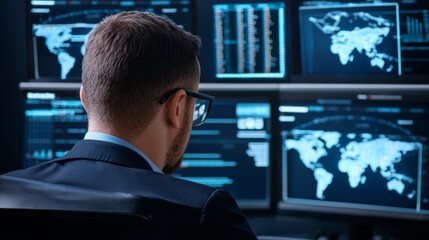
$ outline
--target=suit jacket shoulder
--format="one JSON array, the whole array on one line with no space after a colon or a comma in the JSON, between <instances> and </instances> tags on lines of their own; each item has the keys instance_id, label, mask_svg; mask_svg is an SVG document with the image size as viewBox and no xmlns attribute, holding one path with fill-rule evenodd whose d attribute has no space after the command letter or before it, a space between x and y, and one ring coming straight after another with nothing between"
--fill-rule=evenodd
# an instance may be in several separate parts
<instances>
[{"instance_id":1,"label":"suit jacket shoulder","mask_svg":"<svg viewBox=\"0 0 429 240\"><path fill-rule=\"evenodd\" d=\"M106 142L91 140L84 140L77 143L64 157L28 168L8 173L6 175L22 178L89 189L111 192L120 192L137 195L152 199L150 213L154 220L172 231L163 231L163 233L188 234L186 238L193 236L200 236L204 239L256 239L255 235L241 210L232 196L226 191L188 181L153 171L145 159L132 150L122 146ZM189 235L190 230L194 233Z\"/></svg>"}]
</instances>

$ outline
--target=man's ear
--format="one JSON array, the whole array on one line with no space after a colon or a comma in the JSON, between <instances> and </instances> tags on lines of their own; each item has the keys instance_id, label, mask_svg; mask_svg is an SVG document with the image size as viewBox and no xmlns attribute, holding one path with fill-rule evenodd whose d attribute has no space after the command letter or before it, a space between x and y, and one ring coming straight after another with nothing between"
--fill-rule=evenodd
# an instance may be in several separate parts
<instances>
[{"instance_id":1,"label":"man's ear","mask_svg":"<svg viewBox=\"0 0 429 240\"><path fill-rule=\"evenodd\" d=\"M79 94L80 98L80 99L85 110L86 111L85 95L84 94L83 86L81 85Z\"/></svg>"},{"instance_id":2,"label":"man's ear","mask_svg":"<svg viewBox=\"0 0 429 240\"><path fill-rule=\"evenodd\" d=\"M167 114L166 113L168 124L172 124L170 125L175 128L179 128L180 127L183 116L186 112L186 99L187 95L186 94L182 89L174 94L170 98L165 104L166 104L166 108Z\"/></svg>"}]
</instances>

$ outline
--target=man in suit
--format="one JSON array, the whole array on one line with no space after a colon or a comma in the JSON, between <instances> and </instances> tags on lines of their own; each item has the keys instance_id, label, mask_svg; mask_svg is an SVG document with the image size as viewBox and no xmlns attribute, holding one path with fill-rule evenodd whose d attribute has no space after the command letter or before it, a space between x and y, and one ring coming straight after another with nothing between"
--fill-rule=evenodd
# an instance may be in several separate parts
<instances>
[{"instance_id":1,"label":"man in suit","mask_svg":"<svg viewBox=\"0 0 429 240\"><path fill-rule=\"evenodd\" d=\"M80 92L81 101L88 115L88 131L84 139L79 142L63 157L25 169L10 172L5 175L40 181L111 192L123 192L151 198L160 203L159 208L169 206L165 209L152 209L154 219L162 226L161 230L174 236L184 236L201 239L256 239L254 232L233 197L226 191L179 179L169 175L180 167L182 157L189 139L192 126L202 124L207 116L214 98L198 92L200 72L198 57L200 45L200 39L176 26L173 22L153 14L134 11L119 13L106 18L94 28L88 39L82 67L82 86Z\"/></svg>"}]
</instances>

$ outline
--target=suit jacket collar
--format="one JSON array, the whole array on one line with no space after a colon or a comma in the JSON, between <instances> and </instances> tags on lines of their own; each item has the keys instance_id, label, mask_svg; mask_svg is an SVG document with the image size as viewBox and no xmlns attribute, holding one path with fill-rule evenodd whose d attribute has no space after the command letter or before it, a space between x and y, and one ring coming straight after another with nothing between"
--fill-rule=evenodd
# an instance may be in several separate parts
<instances>
[{"instance_id":1,"label":"suit jacket collar","mask_svg":"<svg viewBox=\"0 0 429 240\"><path fill-rule=\"evenodd\" d=\"M102 141L92 140L81 140L73 146L73 147L66 155L54 161L67 161L77 159L84 159L98 161L102 161L114 164L128 167L144 169L149 170L153 170L145 159L140 155L134 151L126 147L112 143Z\"/></svg>"}]
</instances>

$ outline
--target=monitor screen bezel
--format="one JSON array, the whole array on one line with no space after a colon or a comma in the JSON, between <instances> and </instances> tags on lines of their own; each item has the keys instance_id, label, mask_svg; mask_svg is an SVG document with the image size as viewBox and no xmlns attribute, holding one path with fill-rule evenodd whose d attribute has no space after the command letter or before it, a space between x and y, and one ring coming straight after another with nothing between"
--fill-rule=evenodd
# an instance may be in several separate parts
<instances>
[{"instance_id":1,"label":"monitor screen bezel","mask_svg":"<svg viewBox=\"0 0 429 240\"><path fill-rule=\"evenodd\" d=\"M331 202L331 204L318 204L313 201L307 202L301 199L283 199L282 194L284 182L280 168L276 173L279 177L280 185L277 204L277 211L279 215L287 215L313 217L332 217L336 219L372 220L376 221L380 219L387 220L405 221L409 220L424 221L429 221L429 211L420 212L404 211L393 208L377 209L377 205L350 204L346 204ZM338 94L345 96L356 96L359 94L390 96L394 98L401 95L403 101L408 101L409 103L424 104L429 105L429 85L384 85L380 84L376 85L356 84L333 84L329 85L323 84L293 84L289 85L285 84L279 87L279 107L284 101L299 102L304 102L315 103L317 98L322 96L326 98L338 98ZM282 131L279 122L279 126L278 132ZM278 152L282 151L279 145ZM281 156L282 153L277 153ZM283 168L284 166L278 167Z\"/></svg>"}]
</instances>

